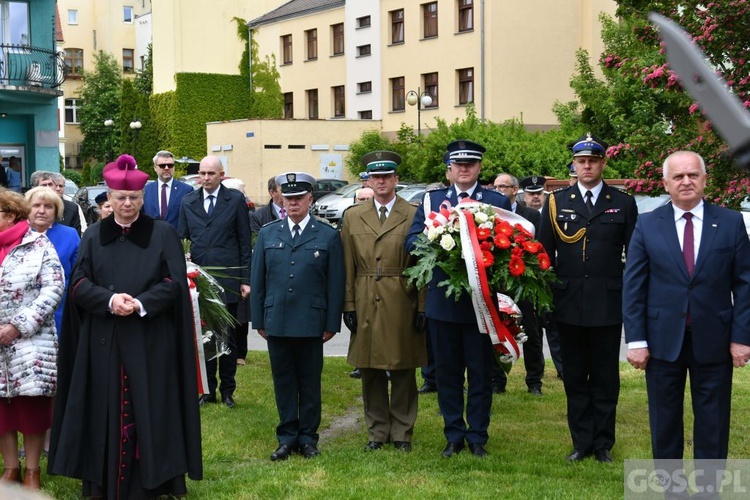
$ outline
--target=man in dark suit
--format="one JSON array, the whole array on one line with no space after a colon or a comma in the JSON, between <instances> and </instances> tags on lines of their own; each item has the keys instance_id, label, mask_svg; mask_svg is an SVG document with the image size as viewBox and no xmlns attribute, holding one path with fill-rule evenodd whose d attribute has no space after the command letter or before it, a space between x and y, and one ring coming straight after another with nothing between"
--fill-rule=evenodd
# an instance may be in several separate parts
<instances>
[{"instance_id":1,"label":"man in dark suit","mask_svg":"<svg viewBox=\"0 0 750 500\"><path fill-rule=\"evenodd\" d=\"M194 192L192 187L174 178L175 163L173 153L162 149L153 157L154 169L157 174L157 181L146 184L144 191L143 211L152 218L164 220L177 229L178 225L181 201L186 195Z\"/></svg>"},{"instance_id":2,"label":"man in dark suit","mask_svg":"<svg viewBox=\"0 0 750 500\"><path fill-rule=\"evenodd\" d=\"M528 392L536 396L542 396L542 379L544 372L544 357L542 340L538 316L531 303L522 300L518 305L522 313L522 325L527 335L527 340L522 344L527 388ZM533 224L537 235L539 230L540 216L540 211L518 204L517 195L520 186L524 188L525 192L540 191L544 189L545 178L541 176L532 176L522 179L520 183L516 177L506 173L500 173L494 181L494 189L508 197L511 204L511 210L524 218ZM504 370L497 364L493 367L492 376L492 390L494 394L506 392L507 376Z\"/></svg>"},{"instance_id":3,"label":"man in dark suit","mask_svg":"<svg viewBox=\"0 0 750 500\"><path fill-rule=\"evenodd\" d=\"M58 173L54 172L40 170L31 174L30 181L31 187L43 186L52 188L61 197L64 206L63 217L59 222L64 225L75 228L80 237L86 228L85 219L81 217L82 213L80 207L75 203L64 198L65 177Z\"/></svg>"},{"instance_id":4,"label":"man in dark suit","mask_svg":"<svg viewBox=\"0 0 750 500\"><path fill-rule=\"evenodd\" d=\"M670 155L663 165L663 183L673 202L640 217L630 243L623 287L623 310L629 362L636 368L645 370L646 376L653 457L657 459L682 459L684 445L683 406L686 377L689 371L694 421L693 443L695 459L727 459L733 366L744 366L750 358L750 255L750 245L741 214L703 201L707 172L703 160L696 152L680 151Z\"/></svg>"},{"instance_id":5,"label":"man in dark suit","mask_svg":"<svg viewBox=\"0 0 750 500\"><path fill-rule=\"evenodd\" d=\"M321 420L321 377L323 365L323 343L328 341L340 330L341 324L345 282L344 259L340 237L336 229L311 217L309 210L313 200L312 191L315 179L307 173L290 172L276 177L282 192L287 216L264 226L259 233L253 254L252 271L251 317L254 328L267 340L277 406L280 418L276 431L279 447L269 456L272 461L286 460L296 450L306 458L319 456L317 431Z\"/></svg>"},{"instance_id":6,"label":"man in dark suit","mask_svg":"<svg viewBox=\"0 0 750 500\"><path fill-rule=\"evenodd\" d=\"M181 204L178 231L181 237L191 240L190 256L192 261L201 266L220 266L228 268L222 271L227 277L217 279L225 291L226 308L236 319L238 303L250 294L251 233L247 207L244 196L241 192L223 187L220 182L224 172L219 157L207 156L200 162L199 169L201 188L185 196ZM232 409L235 405L233 395L236 385L235 381L237 353L235 339L243 332L230 332L227 337L229 352L219 356L220 391L222 402ZM209 393L201 397L200 404L216 402L216 359L205 361L208 377Z\"/></svg>"},{"instance_id":7,"label":"man in dark suit","mask_svg":"<svg viewBox=\"0 0 750 500\"><path fill-rule=\"evenodd\" d=\"M465 292L457 302L453 296L446 298L444 288L436 286L448 276L438 267L434 267L432 280L428 286L425 312L429 322L429 331L435 358L438 399L444 420L444 433L448 443L441 455L446 458L460 452L467 442L472 453L476 456L487 456L485 445L488 439L488 429L492 401L491 376L492 365L496 364L489 335L481 334L478 327L471 297ZM416 240L425 228L425 216L432 211L439 211L440 205L455 206L463 199L467 198L509 210L510 204L507 197L494 191L483 189L478 183L484 147L474 142L462 140L450 143L447 148L450 154L453 183L450 187L426 193L421 205L417 211L405 243L406 251L412 251ZM468 372L468 387L466 416L464 420L464 372Z\"/></svg>"},{"instance_id":8,"label":"man in dark suit","mask_svg":"<svg viewBox=\"0 0 750 500\"><path fill-rule=\"evenodd\" d=\"M579 461L593 454L599 462L612 463L611 450L615 442L615 422L617 401L619 396L619 353L622 325L622 275L627 247L637 219L636 203L632 197L602 181L607 145L589 134L571 144L574 165L578 174L578 183L551 193L542 212L539 238L551 259L559 280L554 286L554 312L558 325L561 341L568 419L574 450L566 458L570 461Z\"/></svg>"},{"instance_id":9,"label":"man in dark suit","mask_svg":"<svg viewBox=\"0 0 750 500\"><path fill-rule=\"evenodd\" d=\"M286 211L283 205L283 200L280 188L276 182L276 176L269 178L267 185L268 193L271 198L268 204L258 209L250 216L251 228L253 235L257 235L262 226L274 220L280 219L286 217Z\"/></svg>"}]
</instances>

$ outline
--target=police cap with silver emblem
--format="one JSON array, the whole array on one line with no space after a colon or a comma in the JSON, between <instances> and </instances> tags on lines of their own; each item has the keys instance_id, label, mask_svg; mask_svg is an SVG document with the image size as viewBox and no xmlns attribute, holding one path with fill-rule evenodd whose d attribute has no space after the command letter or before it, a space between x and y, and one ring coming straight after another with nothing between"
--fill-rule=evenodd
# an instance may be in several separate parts
<instances>
[{"instance_id":1,"label":"police cap with silver emblem","mask_svg":"<svg viewBox=\"0 0 750 500\"><path fill-rule=\"evenodd\" d=\"M397 153L390 151L381 151L375 151L365 154L361 159L361 164L365 166L369 175L385 175L395 173L397 168L401 163L402 159Z\"/></svg>"},{"instance_id":2,"label":"police cap with silver emblem","mask_svg":"<svg viewBox=\"0 0 750 500\"><path fill-rule=\"evenodd\" d=\"M365 172L361 172L359 175L360 182L361 181L369 180L369 173Z\"/></svg>"},{"instance_id":3,"label":"police cap with silver emblem","mask_svg":"<svg viewBox=\"0 0 750 500\"><path fill-rule=\"evenodd\" d=\"M519 185L521 189L528 193L535 193L543 191L546 182L546 178L542 176L530 176L524 178L520 180Z\"/></svg>"},{"instance_id":4,"label":"police cap with silver emblem","mask_svg":"<svg viewBox=\"0 0 750 500\"><path fill-rule=\"evenodd\" d=\"M479 144L468 140L456 140L447 145L447 149L451 162L458 163L471 163L479 161L481 162L483 157L483 153L486 152L486 148Z\"/></svg>"},{"instance_id":5,"label":"police cap with silver emblem","mask_svg":"<svg viewBox=\"0 0 750 500\"><path fill-rule=\"evenodd\" d=\"M568 145L572 152L574 157L587 156L599 157L603 158L606 156L606 152L608 145L603 141L594 136L590 132Z\"/></svg>"},{"instance_id":6,"label":"police cap with silver emblem","mask_svg":"<svg viewBox=\"0 0 750 500\"><path fill-rule=\"evenodd\" d=\"M312 192L315 179L312 175L302 172L287 172L276 177L276 183L280 186L282 196L286 197L302 195L306 193Z\"/></svg>"}]
</instances>

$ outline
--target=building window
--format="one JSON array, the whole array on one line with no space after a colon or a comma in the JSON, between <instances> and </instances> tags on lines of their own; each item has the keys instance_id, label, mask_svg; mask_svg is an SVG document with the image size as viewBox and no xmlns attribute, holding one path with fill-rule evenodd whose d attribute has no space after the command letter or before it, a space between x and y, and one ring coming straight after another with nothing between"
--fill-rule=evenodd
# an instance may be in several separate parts
<instances>
[{"instance_id":1,"label":"building window","mask_svg":"<svg viewBox=\"0 0 750 500\"><path fill-rule=\"evenodd\" d=\"M358 46L357 49L357 55L358 57L369 56L371 55L371 46L372 45L368 44L366 45Z\"/></svg>"},{"instance_id":2,"label":"building window","mask_svg":"<svg viewBox=\"0 0 750 500\"><path fill-rule=\"evenodd\" d=\"M79 124L77 114L82 102L77 99L65 99L65 124Z\"/></svg>"},{"instance_id":3,"label":"building window","mask_svg":"<svg viewBox=\"0 0 750 500\"><path fill-rule=\"evenodd\" d=\"M306 91L307 99L308 119L319 119L318 89L311 89Z\"/></svg>"},{"instance_id":4,"label":"building window","mask_svg":"<svg viewBox=\"0 0 750 500\"><path fill-rule=\"evenodd\" d=\"M390 79L391 87L391 93L392 111L403 111L405 108L405 81L404 77L399 77Z\"/></svg>"},{"instance_id":5,"label":"building window","mask_svg":"<svg viewBox=\"0 0 750 500\"><path fill-rule=\"evenodd\" d=\"M334 117L345 117L345 86L336 86L332 88L334 104Z\"/></svg>"},{"instance_id":6,"label":"building window","mask_svg":"<svg viewBox=\"0 0 750 500\"><path fill-rule=\"evenodd\" d=\"M423 38L433 38L438 36L438 7L437 2L422 4L423 18Z\"/></svg>"},{"instance_id":7,"label":"building window","mask_svg":"<svg viewBox=\"0 0 750 500\"><path fill-rule=\"evenodd\" d=\"M282 53L282 64L291 64L293 60L292 59L292 35L290 34L281 37Z\"/></svg>"},{"instance_id":8,"label":"building window","mask_svg":"<svg viewBox=\"0 0 750 500\"><path fill-rule=\"evenodd\" d=\"M123 49L123 72L134 72L134 49Z\"/></svg>"},{"instance_id":9,"label":"building window","mask_svg":"<svg viewBox=\"0 0 750 500\"><path fill-rule=\"evenodd\" d=\"M339 55L344 54L344 27L343 23L339 23L331 26L332 34L332 39L333 43L332 48L332 55Z\"/></svg>"},{"instance_id":10,"label":"building window","mask_svg":"<svg viewBox=\"0 0 750 500\"><path fill-rule=\"evenodd\" d=\"M83 49L71 48L65 48L65 64L67 75L74 78L82 76L83 70Z\"/></svg>"},{"instance_id":11,"label":"building window","mask_svg":"<svg viewBox=\"0 0 750 500\"><path fill-rule=\"evenodd\" d=\"M397 44L404 43L404 9L399 9L390 12L391 28L391 44Z\"/></svg>"},{"instance_id":12,"label":"building window","mask_svg":"<svg viewBox=\"0 0 750 500\"><path fill-rule=\"evenodd\" d=\"M357 90L359 94L366 93L371 93L372 91L372 84L371 80L366 82L362 82L358 83L358 90Z\"/></svg>"},{"instance_id":13,"label":"building window","mask_svg":"<svg viewBox=\"0 0 750 500\"><path fill-rule=\"evenodd\" d=\"M29 1L12 1L0 0L0 43L14 45L28 46L31 44L30 33L30 26ZM2 64L4 50L0 55L0 64ZM3 74L0 69L0 76ZM5 79L8 76L6 72Z\"/></svg>"},{"instance_id":14,"label":"building window","mask_svg":"<svg viewBox=\"0 0 750 500\"><path fill-rule=\"evenodd\" d=\"M363 28L370 27L371 25L371 16L367 15L369 16L365 16L357 18L357 28Z\"/></svg>"},{"instance_id":15,"label":"building window","mask_svg":"<svg viewBox=\"0 0 750 500\"><path fill-rule=\"evenodd\" d=\"M306 60L313 60L317 59L318 55L317 34L317 29L313 29L305 31L306 41Z\"/></svg>"},{"instance_id":16,"label":"building window","mask_svg":"<svg viewBox=\"0 0 750 500\"><path fill-rule=\"evenodd\" d=\"M132 24L134 20L134 10L132 6L124 6L123 9L123 22L125 23Z\"/></svg>"},{"instance_id":17,"label":"building window","mask_svg":"<svg viewBox=\"0 0 750 500\"><path fill-rule=\"evenodd\" d=\"M284 119L290 119L294 118L293 109L293 92L288 92L283 94L284 100Z\"/></svg>"},{"instance_id":18,"label":"building window","mask_svg":"<svg viewBox=\"0 0 750 500\"><path fill-rule=\"evenodd\" d=\"M474 26L473 25L473 0L458 0L458 21L459 19L458 30L459 32L472 31Z\"/></svg>"},{"instance_id":19,"label":"building window","mask_svg":"<svg viewBox=\"0 0 750 500\"><path fill-rule=\"evenodd\" d=\"M372 110L367 110L363 111L359 111L359 119L364 120L371 120L372 118Z\"/></svg>"},{"instance_id":20,"label":"building window","mask_svg":"<svg viewBox=\"0 0 750 500\"><path fill-rule=\"evenodd\" d=\"M432 100L431 104L424 107L429 108L433 108L438 106L438 72L433 73L423 74L423 78L424 92L428 94Z\"/></svg>"},{"instance_id":21,"label":"building window","mask_svg":"<svg viewBox=\"0 0 750 500\"><path fill-rule=\"evenodd\" d=\"M461 69L457 71L459 84L459 105L463 105L474 101L474 85L473 68L467 68L465 69Z\"/></svg>"},{"instance_id":22,"label":"building window","mask_svg":"<svg viewBox=\"0 0 750 500\"><path fill-rule=\"evenodd\" d=\"M78 10L75 10L72 9L68 10L68 24L71 25L77 25L78 23Z\"/></svg>"}]
</instances>

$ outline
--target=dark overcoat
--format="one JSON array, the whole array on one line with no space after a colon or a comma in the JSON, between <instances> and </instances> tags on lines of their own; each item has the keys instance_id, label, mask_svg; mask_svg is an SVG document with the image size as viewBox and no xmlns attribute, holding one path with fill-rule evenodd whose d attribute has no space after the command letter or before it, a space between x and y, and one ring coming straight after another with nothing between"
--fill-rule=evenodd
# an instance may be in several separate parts
<instances>
[{"instance_id":1,"label":"dark overcoat","mask_svg":"<svg viewBox=\"0 0 750 500\"><path fill-rule=\"evenodd\" d=\"M176 231L167 223L141 214L126 236L111 216L89 227L80 244L78 258L70 283L59 352L58 382L48 466L49 473L78 478L111 488L117 483L118 472L122 375L126 375L134 409L142 487L152 489L171 479L186 473L194 480L202 479L200 415L197 400L196 355L184 254ZM113 316L108 310L111 295L126 292L141 302L147 314L142 317L136 313L123 317Z\"/></svg>"}]
</instances>

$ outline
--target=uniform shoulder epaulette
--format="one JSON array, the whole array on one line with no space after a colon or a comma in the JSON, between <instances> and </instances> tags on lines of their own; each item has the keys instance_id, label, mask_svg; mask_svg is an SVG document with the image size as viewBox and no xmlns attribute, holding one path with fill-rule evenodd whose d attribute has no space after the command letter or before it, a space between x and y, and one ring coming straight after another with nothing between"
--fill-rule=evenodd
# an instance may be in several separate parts
<instances>
[{"instance_id":1,"label":"uniform shoulder epaulette","mask_svg":"<svg viewBox=\"0 0 750 500\"><path fill-rule=\"evenodd\" d=\"M282 221L284 219L275 219L273 220L268 222L262 225L261 228L277 223Z\"/></svg>"},{"instance_id":2,"label":"uniform shoulder epaulette","mask_svg":"<svg viewBox=\"0 0 750 500\"><path fill-rule=\"evenodd\" d=\"M552 194L560 192L566 190L572 186L563 186L551 192Z\"/></svg>"},{"instance_id":3,"label":"uniform shoulder epaulette","mask_svg":"<svg viewBox=\"0 0 750 500\"><path fill-rule=\"evenodd\" d=\"M313 216L313 219L318 222L322 223L321 226L330 228L331 229L335 229L331 222L324 218L316 216Z\"/></svg>"}]
</instances>

